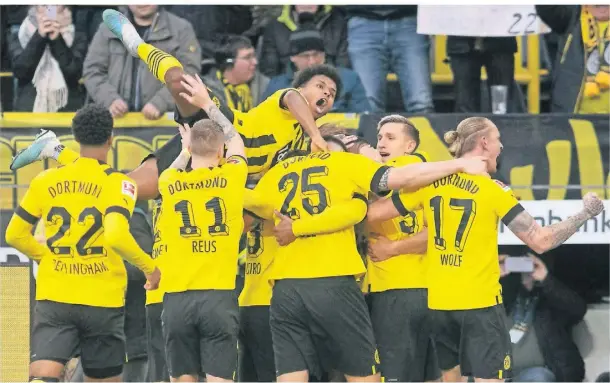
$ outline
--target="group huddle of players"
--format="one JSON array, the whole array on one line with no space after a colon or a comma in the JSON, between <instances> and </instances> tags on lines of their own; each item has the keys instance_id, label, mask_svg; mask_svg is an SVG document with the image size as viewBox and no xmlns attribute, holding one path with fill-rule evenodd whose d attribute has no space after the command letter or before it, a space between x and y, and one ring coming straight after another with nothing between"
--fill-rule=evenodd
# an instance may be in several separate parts
<instances>
[{"instance_id":1,"label":"group huddle of players","mask_svg":"<svg viewBox=\"0 0 610 383\"><path fill-rule=\"evenodd\" d=\"M174 95L179 133L126 176L104 163L112 144L113 119L106 109L90 104L76 113L72 129L80 154L63 147L51 131L42 132L31 146L14 156L12 170L45 158L54 158L62 165L36 176L7 228L6 242L39 263L30 370L30 381L58 381L67 361L79 354L86 380L120 381L125 355L123 314L126 274L121 257L140 268L146 276L149 343L162 341L161 354L149 355L149 363L158 366L148 380L197 381L205 375L206 381L300 381L327 379L331 371L339 372L349 381L409 381L458 380L463 376L495 380L507 379L511 366L511 345L502 304L497 246L497 227L499 218L534 251L544 252L565 242L586 220L603 211L603 203L592 193L584 196L584 209L566 220L543 228L525 211L508 187L492 179L502 147L498 130L490 120L473 116L445 135L455 160L429 163L420 151L418 130L403 116L388 116L379 122L376 150L333 126L316 127L315 120L329 112L342 87L336 71L324 65L298 72L293 88L281 90L247 113L227 109L196 76L185 74L176 58L142 41L129 21L119 12L106 10L103 21L134 56L141 58ZM153 199L154 257L144 254L129 233L129 221L136 199ZM245 283L239 298L234 293L240 238L246 231L248 238ZM370 236L364 262L357 248L355 226ZM32 227L43 218L47 245L38 244L32 234Z\"/></svg>"}]
</instances>

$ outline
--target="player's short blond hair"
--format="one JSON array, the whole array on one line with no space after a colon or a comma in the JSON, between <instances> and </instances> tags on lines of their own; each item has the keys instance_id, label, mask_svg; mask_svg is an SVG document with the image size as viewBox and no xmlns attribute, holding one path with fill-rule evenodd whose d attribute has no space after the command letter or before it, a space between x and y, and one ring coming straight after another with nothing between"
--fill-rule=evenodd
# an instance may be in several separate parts
<instances>
[{"instance_id":1,"label":"player's short blond hair","mask_svg":"<svg viewBox=\"0 0 610 383\"><path fill-rule=\"evenodd\" d=\"M217 153L224 143L224 134L221 126L215 122L208 119L204 119L196 122L191 129L191 150L192 154L200 156L210 156Z\"/></svg>"},{"instance_id":2,"label":"player's short blond hair","mask_svg":"<svg viewBox=\"0 0 610 383\"><path fill-rule=\"evenodd\" d=\"M461 157L462 155L471 151L477 146L478 138L488 133L489 130L495 126L492 121L484 117L470 117L461 121L455 130L451 130L444 134L444 139L447 144L449 144L449 152L455 157Z\"/></svg>"}]
</instances>

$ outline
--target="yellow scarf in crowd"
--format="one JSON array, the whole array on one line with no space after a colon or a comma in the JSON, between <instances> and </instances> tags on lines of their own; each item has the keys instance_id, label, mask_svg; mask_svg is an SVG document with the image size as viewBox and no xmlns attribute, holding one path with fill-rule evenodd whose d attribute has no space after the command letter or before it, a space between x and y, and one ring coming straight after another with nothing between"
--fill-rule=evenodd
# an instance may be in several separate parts
<instances>
[{"instance_id":1,"label":"yellow scarf in crowd","mask_svg":"<svg viewBox=\"0 0 610 383\"><path fill-rule=\"evenodd\" d=\"M610 40L610 31L608 27L608 21L597 21L585 5L581 12L581 24L583 40L586 55L585 60L586 74L584 92L585 98L596 98L600 97L601 92L607 92L610 84L610 50L608 47Z\"/></svg>"},{"instance_id":2,"label":"yellow scarf in crowd","mask_svg":"<svg viewBox=\"0 0 610 383\"><path fill-rule=\"evenodd\" d=\"M225 90L225 94L229 108L243 112L247 112L253 107L253 103L251 91L249 86L247 83L238 85L232 85L223 77L221 72L217 70L217 77L223 84Z\"/></svg>"}]
</instances>

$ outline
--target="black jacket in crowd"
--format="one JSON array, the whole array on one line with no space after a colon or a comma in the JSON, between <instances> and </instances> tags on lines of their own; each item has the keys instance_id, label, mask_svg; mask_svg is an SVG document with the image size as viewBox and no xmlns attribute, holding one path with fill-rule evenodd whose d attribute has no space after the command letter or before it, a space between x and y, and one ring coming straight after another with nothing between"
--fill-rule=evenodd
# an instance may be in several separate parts
<instances>
[{"instance_id":1,"label":"black jacket in crowd","mask_svg":"<svg viewBox=\"0 0 610 383\"><path fill-rule=\"evenodd\" d=\"M417 5L350 5L342 7L347 11L348 18L355 17L361 17L376 20L393 20L406 17L413 17L417 15Z\"/></svg>"},{"instance_id":2,"label":"black jacket in crowd","mask_svg":"<svg viewBox=\"0 0 610 383\"><path fill-rule=\"evenodd\" d=\"M585 52L580 23L581 5L536 5L537 14L559 37L557 56L553 64L552 77L551 113L574 113L578 107L584 86L585 74Z\"/></svg>"},{"instance_id":3,"label":"black jacket in crowd","mask_svg":"<svg viewBox=\"0 0 610 383\"><path fill-rule=\"evenodd\" d=\"M270 77L276 76L286 72L291 68L290 53L290 44L289 40L291 32L298 29L298 23L295 18L293 5L285 5L282 13L276 20L272 20L264 29L262 51L259 67L262 73ZM335 7L327 6L320 6L314 21L323 38L326 57L326 63L335 66L351 68L347 46L347 26L345 17L343 12Z\"/></svg>"},{"instance_id":4,"label":"black jacket in crowd","mask_svg":"<svg viewBox=\"0 0 610 383\"><path fill-rule=\"evenodd\" d=\"M75 28L75 34L73 43L71 47L67 46L61 34L54 40L43 37L36 31L24 49L21 47L18 36L18 30L16 24L8 39L8 48L11 61L11 67L14 76L18 81L17 99L12 108L16 111L32 112L37 92L32 82L34 74L46 47L49 46L51 53L58 63L68 87L68 103L61 111L75 111L83 105L84 95L78 83L82 74L83 63L88 49L88 42L85 34Z\"/></svg>"},{"instance_id":5,"label":"black jacket in crowd","mask_svg":"<svg viewBox=\"0 0 610 383\"><path fill-rule=\"evenodd\" d=\"M540 348L547 366L554 374L558 382L579 382L583 380L585 375L585 368L583 359L572 337L572 327L582 320L587 310L586 302L575 292L556 279L549 273L544 281L536 285L539 297L534 319L534 327ZM509 315L514 307L519 290L523 288L518 278L511 275L501 280L503 291L504 305Z\"/></svg>"}]
</instances>

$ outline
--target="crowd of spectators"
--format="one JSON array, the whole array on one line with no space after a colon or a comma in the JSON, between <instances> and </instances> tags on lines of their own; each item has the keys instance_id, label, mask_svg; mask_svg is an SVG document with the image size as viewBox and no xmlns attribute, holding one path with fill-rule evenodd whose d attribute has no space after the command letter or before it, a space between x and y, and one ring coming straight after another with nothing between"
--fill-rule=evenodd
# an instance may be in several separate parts
<instances>
[{"instance_id":1,"label":"crowd of spectators","mask_svg":"<svg viewBox=\"0 0 610 383\"><path fill-rule=\"evenodd\" d=\"M246 111L255 106L276 90L289 86L295 73L315 64L326 63L338 68L344 84L333 111L351 113L387 111L387 74L396 73L405 113L429 113L435 111L430 70L430 36L417 34L417 5L355 5L351 6L281 5L258 6L216 5L46 6L1 6L3 67L13 73L14 87L13 110L41 112L74 111L87 102L96 102L108 107L117 118L128 112L142 112L147 119L157 119L173 108L170 94L142 65L141 61L131 57L101 22L101 14L105 8L116 8L127 14L145 40L177 57L190 73L197 73L235 109ZM571 113L609 113L609 93L608 6L536 5L538 15L552 29L557 42L557 59L550 65L552 81L551 111ZM491 97L481 97L481 67L486 67L487 86L504 88L509 112L520 112L511 106L517 88L514 77L517 43L514 37L485 38L449 36L446 54L453 74L454 112L473 113L490 110Z\"/></svg>"}]
</instances>

